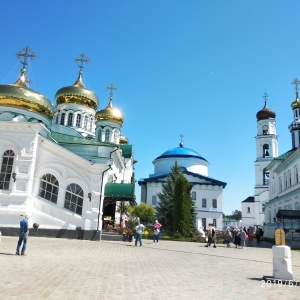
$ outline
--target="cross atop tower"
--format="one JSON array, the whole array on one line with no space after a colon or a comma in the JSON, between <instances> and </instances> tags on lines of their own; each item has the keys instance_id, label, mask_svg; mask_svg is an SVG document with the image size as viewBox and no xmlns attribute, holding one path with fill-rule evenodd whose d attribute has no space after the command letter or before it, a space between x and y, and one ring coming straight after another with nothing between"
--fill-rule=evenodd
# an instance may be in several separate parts
<instances>
[{"instance_id":1,"label":"cross atop tower","mask_svg":"<svg viewBox=\"0 0 300 300\"><path fill-rule=\"evenodd\" d=\"M262 97L264 99L265 103L265 106L267 101L268 96L269 95L265 92Z\"/></svg>"},{"instance_id":2,"label":"cross atop tower","mask_svg":"<svg viewBox=\"0 0 300 300\"><path fill-rule=\"evenodd\" d=\"M24 48L15 55L20 59L23 66L24 71L25 70L25 66L28 65L27 60L27 58L30 58L32 60L36 58L36 57L35 53L31 51L31 49L27 46ZM22 58L23 56L23 61L21 60Z\"/></svg>"},{"instance_id":3,"label":"cross atop tower","mask_svg":"<svg viewBox=\"0 0 300 300\"><path fill-rule=\"evenodd\" d=\"M85 64L89 63L90 60L88 58L84 53L82 53L77 57L75 58L75 62L76 62L80 69L81 72L84 67L84 62Z\"/></svg>"},{"instance_id":4,"label":"cross atop tower","mask_svg":"<svg viewBox=\"0 0 300 300\"><path fill-rule=\"evenodd\" d=\"M181 143L180 141L180 145L179 143L180 147L184 147L183 146L182 138L184 137L182 133L180 136Z\"/></svg>"},{"instance_id":5,"label":"cross atop tower","mask_svg":"<svg viewBox=\"0 0 300 300\"><path fill-rule=\"evenodd\" d=\"M298 99L298 90L299 92L298 88L298 84L300 83L298 79L296 77L293 82L290 84L295 84L296 94L296 99Z\"/></svg>"},{"instance_id":6,"label":"cross atop tower","mask_svg":"<svg viewBox=\"0 0 300 300\"><path fill-rule=\"evenodd\" d=\"M113 84L115 83L111 83L110 85L105 88L110 91L108 92L110 96L110 98L112 98L114 94L114 92L112 91L117 90L119 89Z\"/></svg>"}]
</instances>

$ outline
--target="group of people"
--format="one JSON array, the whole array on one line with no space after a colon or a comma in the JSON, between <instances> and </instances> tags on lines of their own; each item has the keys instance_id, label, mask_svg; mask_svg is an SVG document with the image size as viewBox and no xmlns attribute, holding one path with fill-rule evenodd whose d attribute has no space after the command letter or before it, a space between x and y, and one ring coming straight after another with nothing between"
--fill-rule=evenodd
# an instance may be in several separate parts
<instances>
[{"instance_id":1,"label":"group of people","mask_svg":"<svg viewBox=\"0 0 300 300\"><path fill-rule=\"evenodd\" d=\"M255 235L257 242L255 244L260 245L261 238L264 234L261 227L257 227L256 231L251 225L247 230L244 226L244 229L236 227L232 229L229 226L224 232L224 239L223 244L230 248L232 243L237 247L235 248L243 249L247 246L253 246L254 240ZM199 229L199 236L205 238L207 243L204 247L210 247L212 244L215 249L216 247L216 240L215 242L216 234L216 230L213 224L209 222L209 226L207 230Z\"/></svg>"},{"instance_id":2,"label":"group of people","mask_svg":"<svg viewBox=\"0 0 300 300\"><path fill-rule=\"evenodd\" d=\"M233 242L233 244L237 247L235 248L243 249L247 246L253 246L254 240L254 235L256 236L257 244L258 245L260 244L261 238L263 235L263 231L261 227L257 227L256 231L254 228L250 226L247 230L244 226L244 228L239 228L235 227L232 231L229 226L225 231L225 235L224 242L227 246L227 247L231 247L230 243Z\"/></svg>"}]
</instances>

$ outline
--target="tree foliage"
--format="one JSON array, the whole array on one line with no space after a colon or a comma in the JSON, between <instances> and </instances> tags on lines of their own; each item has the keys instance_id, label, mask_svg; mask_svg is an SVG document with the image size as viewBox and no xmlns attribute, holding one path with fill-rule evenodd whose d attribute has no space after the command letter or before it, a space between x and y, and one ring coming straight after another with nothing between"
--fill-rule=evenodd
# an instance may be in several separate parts
<instances>
[{"instance_id":1,"label":"tree foliage","mask_svg":"<svg viewBox=\"0 0 300 300\"><path fill-rule=\"evenodd\" d=\"M176 179L175 183L174 192L174 198L173 221L173 227L174 233L179 232L182 236L189 237L195 227L195 207L194 202L191 196L191 192L192 186L186 179L182 173Z\"/></svg>"},{"instance_id":2,"label":"tree foliage","mask_svg":"<svg viewBox=\"0 0 300 300\"><path fill-rule=\"evenodd\" d=\"M130 215L130 217L135 218L139 218L140 220L140 222L145 223L151 222L152 223L154 221L155 211L154 207L145 203L140 203L139 205L133 206L128 206L128 211Z\"/></svg>"},{"instance_id":3,"label":"tree foliage","mask_svg":"<svg viewBox=\"0 0 300 300\"><path fill-rule=\"evenodd\" d=\"M164 230L168 232L169 234L173 234L173 218L174 196L174 190L176 178L182 173L180 167L176 161L174 166L171 168L171 172L168 176L166 182L162 184L162 192L158 194L159 201L156 207L156 217L163 226Z\"/></svg>"}]
</instances>

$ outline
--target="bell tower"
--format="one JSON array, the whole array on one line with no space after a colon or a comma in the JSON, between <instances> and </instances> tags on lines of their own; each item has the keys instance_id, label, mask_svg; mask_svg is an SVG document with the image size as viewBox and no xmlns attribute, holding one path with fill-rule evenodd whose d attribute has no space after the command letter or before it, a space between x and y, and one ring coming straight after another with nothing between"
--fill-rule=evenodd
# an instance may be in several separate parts
<instances>
[{"instance_id":1,"label":"bell tower","mask_svg":"<svg viewBox=\"0 0 300 300\"><path fill-rule=\"evenodd\" d=\"M296 97L295 101L291 104L291 106L293 110L294 117L294 121L289 125L289 129L291 133L292 141L292 147L295 148L299 148L300 146L300 100L298 94L298 86L300 82L298 79L296 79L291 83L294 84L295 84L296 92Z\"/></svg>"},{"instance_id":2,"label":"bell tower","mask_svg":"<svg viewBox=\"0 0 300 300\"><path fill-rule=\"evenodd\" d=\"M268 108L267 103L267 99L268 95L265 93L263 96L265 103L263 109L257 112L256 116L257 118L257 125L256 148L255 173L255 195L260 194L266 190L268 190L269 178L269 172L266 168L272 160L278 156L278 138L276 134L276 120L275 122L276 113L272 110Z\"/></svg>"}]
</instances>

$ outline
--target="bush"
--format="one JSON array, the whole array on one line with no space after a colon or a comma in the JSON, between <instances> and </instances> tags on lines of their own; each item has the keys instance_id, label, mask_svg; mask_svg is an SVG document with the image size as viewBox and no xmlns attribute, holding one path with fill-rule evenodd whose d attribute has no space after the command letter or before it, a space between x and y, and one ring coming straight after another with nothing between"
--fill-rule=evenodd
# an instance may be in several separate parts
<instances>
[{"instance_id":1,"label":"bush","mask_svg":"<svg viewBox=\"0 0 300 300\"><path fill-rule=\"evenodd\" d=\"M176 232L173 236L173 238L174 240L179 239L181 238L181 234L178 232Z\"/></svg>"}]
</instances>

